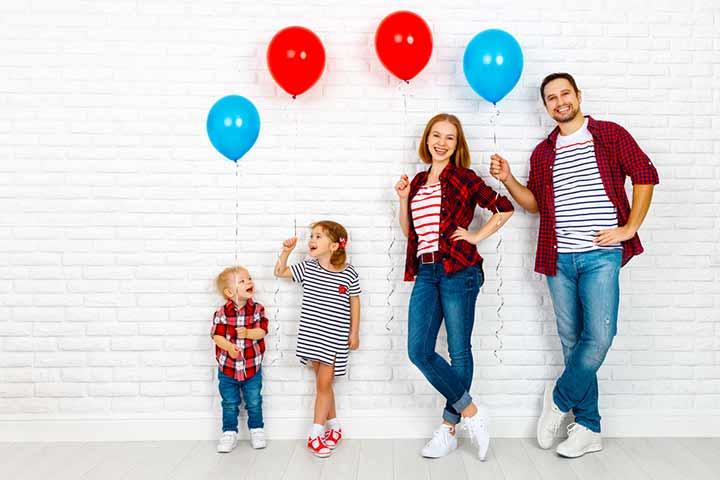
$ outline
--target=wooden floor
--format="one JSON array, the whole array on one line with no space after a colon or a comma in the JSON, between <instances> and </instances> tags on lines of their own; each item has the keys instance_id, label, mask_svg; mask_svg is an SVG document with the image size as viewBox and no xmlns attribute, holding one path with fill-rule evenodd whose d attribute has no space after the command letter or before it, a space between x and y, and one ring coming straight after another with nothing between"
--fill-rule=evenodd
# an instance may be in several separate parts
<instances>
[{"instance_id":1,"label":"wooden floor","mask_svg":"<svg viewBox=\"0 0 720 480\"><path fill-rule=\"evenodd\" d=\"M430 460L421 458L418 453L425 441L420 439L394 440L345 440L328 460L314 458L300 441L279 440L269 441L266 450L254 451L245 440L230 454L217 454L214 442L202 441L90 443L0 443L0 478L9 480L40 479L46 480L111 479L193 479L232 480L257 479L413 480L432 479L448 480L533 479L618 479L629 480L652 479L693 480L720 478L720 438L642 438L604 439L604 451L571 460L560 458L551 451L540 450L532 439L493 439L487 462L478 462L465 438L459 450L442 459Z\"/></svg>"}]
</instances>

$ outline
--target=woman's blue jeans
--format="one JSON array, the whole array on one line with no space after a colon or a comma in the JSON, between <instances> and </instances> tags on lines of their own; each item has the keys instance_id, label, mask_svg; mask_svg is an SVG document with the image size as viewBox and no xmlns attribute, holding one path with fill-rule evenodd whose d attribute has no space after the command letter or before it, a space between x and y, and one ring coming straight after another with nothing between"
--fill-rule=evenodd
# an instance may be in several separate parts
<instances>
[{"instance_id":1,"label":"woman's blue jeans","mask_svg":"<svg viewBox=\"0 0 720 480\"><path fill-rule=\"evenodd\" d=\"M447 401L442 418L453 425L460 422L460 412L473 402L469 393L473 376L473 359L471 345L471 337L474 323L475 305L479 290L484 281L481 265L473 265L451 275L446 275L441 263L420 264L410 300L408 322L408 352L411 362L418 368L437 391L444 396ZM446 327L450 364L435 351L438 332L444 319Z\"/></svg>"}]
</instances>

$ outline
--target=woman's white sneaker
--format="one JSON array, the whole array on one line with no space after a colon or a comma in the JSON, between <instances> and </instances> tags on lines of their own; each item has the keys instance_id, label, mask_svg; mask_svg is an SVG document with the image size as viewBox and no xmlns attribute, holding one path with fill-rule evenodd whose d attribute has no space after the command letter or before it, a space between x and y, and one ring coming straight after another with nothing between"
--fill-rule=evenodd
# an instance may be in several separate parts
<instances>
[{"instance_id":1,"label":"woman's white sneaker","mask_svg":"<svg viewBox=\"0 0 720 480\"><path fill-rule=\"evenodd\" d=\"M556 450L557 454L569 458L577 458L587 453L596 452L602 450L602 439L600 434L592 431L581 425L576 423L572 423L567 427L568 439L559 444Z\"/></svg>"},{"instance_id":2,"label":"woman's white sneaker","mask_svg":"<svg viewBox=\"0 0 720 480\"><path fill-rule=\"evenodd\" d=\"M488 418L483 408L479 408L477 413L471 417L464 417L463 419L464 425L468 432L472 441L478 448L478 456L481 461L485 461L490 441L488 426Z\"/></svg>"},{"instance_id":3,"label":"woman's white sneaker","mask_svg":"<svg viewBox=\"0 0 720 480\"><path fill-rule=\"evenodd\" d=\"M421 452L422 456L428 458L439 458L447 455L457 448L457 439L451 432L453 428L445 424L443 424L435 430L432 437L423 448Z\"/></svg>"}]
</instances>

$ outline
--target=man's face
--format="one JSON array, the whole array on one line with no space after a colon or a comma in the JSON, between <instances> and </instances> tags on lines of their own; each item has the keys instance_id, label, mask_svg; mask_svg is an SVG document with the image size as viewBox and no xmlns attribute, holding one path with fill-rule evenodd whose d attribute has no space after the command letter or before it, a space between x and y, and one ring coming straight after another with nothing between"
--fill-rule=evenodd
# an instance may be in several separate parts
<instances>
[{"instance_id":1,"label":"man's face","mask_svg":"<svg viewBox=\"0 0 720 480\"><path fill-rule=\"evenodd\" d=\"M561 123L571 122L575 117L580 114L581 92L576 93L571 83L567 79L561 78L550 81L546 86L543 93L546 109L548 113L556 122Z\"/></svg>"}]
</instances>

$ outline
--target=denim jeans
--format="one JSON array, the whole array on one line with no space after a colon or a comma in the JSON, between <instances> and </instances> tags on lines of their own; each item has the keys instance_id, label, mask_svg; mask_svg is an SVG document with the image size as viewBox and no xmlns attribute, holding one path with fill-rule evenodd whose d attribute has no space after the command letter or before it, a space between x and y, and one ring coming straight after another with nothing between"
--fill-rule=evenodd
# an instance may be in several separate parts
<instances>
[{"instance_id":1,"label":"denim jeans","mask_svg":"<svg viewBox=\"0 0 720 480\"><path fill-rule=\"evenodd\" d=\"M596 250L588 252L558 254L557 276L546 276L552 299L565 362L565 369L557 381L553 394L556 405L564 412L573 410L576 422L595 432L600 432L600 416L598 406L598 386L596 373L602 364L616 334L619 303L619 273L621 265L622 249Z\"/></svg>"},{"instance_id":2,"label":"denim jeans","mask_svg":"<svg viewBox=\"0 0 720 480\"><path fill-rule=\"evenodd\" d=\"M469 393L473 376L473 360L471 348L471 338L474 322L475 306L480 287L484 281L483 273L480 265L471 266L451 275L446 275L441 263L420 264L410 300L408 323L408 352L410 360L423 374L436 390L446 398L446 404L442 418L452 424L460 423L460 412L473 401ZM450 358L450 364L435 351L437 336L444 318Z\"/></svg>"},{"instance_id":3,"label":"denim jeans","mask_svg":"<svg viewBox=\"0 0 720 480\"><path fill-rule=\"evenodd\" d=\"M262 386L262 370L258 371L253 377L244 381L239 381L231 377L224 374L218 370L219 390L222 400L222 431L238 431L238 423L239 405L243 399L248 415L247 425L251 429L264 427L262 409L262 398L261 394Z\"/></svg>"}]
</instances>

